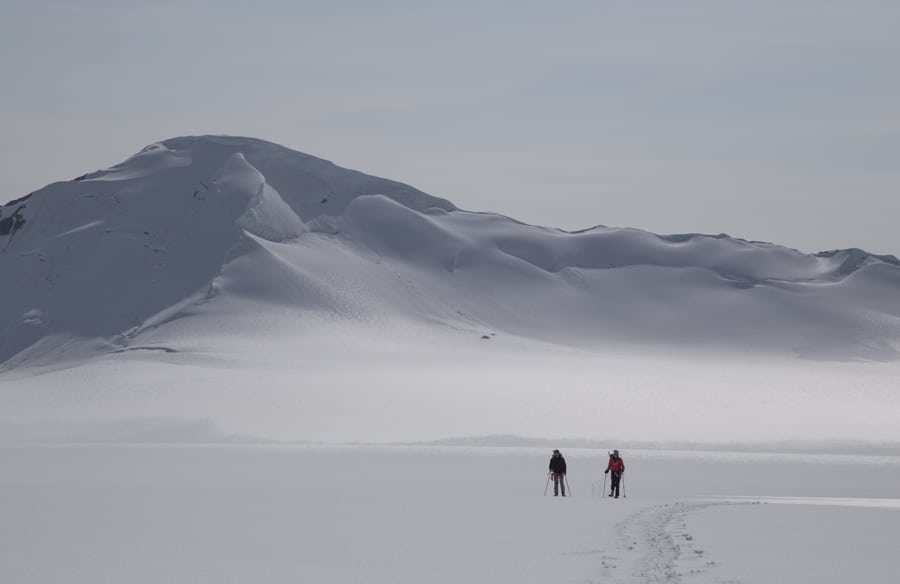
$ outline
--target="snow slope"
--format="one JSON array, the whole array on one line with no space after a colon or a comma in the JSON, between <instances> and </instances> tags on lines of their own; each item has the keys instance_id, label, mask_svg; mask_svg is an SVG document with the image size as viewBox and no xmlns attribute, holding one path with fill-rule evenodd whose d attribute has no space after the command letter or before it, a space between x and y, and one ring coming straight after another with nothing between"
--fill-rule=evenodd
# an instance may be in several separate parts
<instances>
[{"instance_id":1,"label":"snow slope","mask_svg":"<svg viewBox=\"0 0 900 584\"><path fill-rule=\"evenodd\" d=\"M125 420L148 418L150 426L181 427L179 420L207 420L222 431L287 439L425 439L474 434L547 435L542 419L580 436L627 436L637 439L835 439L898 440L893 420L900 403L895 387L900 329L900 261L849 249L812 255L776 245L701 234L663 236L632 229L598 227L575 233L523 224L498 214L469 212L401 183L365 175L273 144L249 138L207 136L176 138L155 144L114 167L46 187L0 209L0 427L28 437L47 419L76 424L114 420L115 436ZM595 420L610 406L625 414L597 429Z\"/></svg>"}]
</instances>

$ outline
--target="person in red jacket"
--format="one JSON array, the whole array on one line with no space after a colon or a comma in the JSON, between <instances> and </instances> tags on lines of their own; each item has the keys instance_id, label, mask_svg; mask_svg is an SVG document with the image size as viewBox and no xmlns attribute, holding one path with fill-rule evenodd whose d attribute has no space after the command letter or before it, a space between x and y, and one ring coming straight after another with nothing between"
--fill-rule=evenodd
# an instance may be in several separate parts
<instances>
[{"instance_id":1,"label":"person in red jacket","mask_svg":"<svg viewBox=\"0 0 900 584\"><path fill-rule=\"evenodd\" d=\"M609 456L609 462L605 474L612 472L611 477L611 489L609 497L619 498L620 481L625 469L624 461L619 455L619 450L614 450Z\"/></svg>"}]
</instances>

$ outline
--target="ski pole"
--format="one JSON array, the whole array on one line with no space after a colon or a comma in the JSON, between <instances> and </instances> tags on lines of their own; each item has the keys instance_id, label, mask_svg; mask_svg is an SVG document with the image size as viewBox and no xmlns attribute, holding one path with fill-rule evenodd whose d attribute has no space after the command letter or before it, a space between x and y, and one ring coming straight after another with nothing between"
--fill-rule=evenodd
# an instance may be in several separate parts
<instances>
[{"instance_id":1,"label":"ski pole","mask_svg":"<svg viewBox=\"0 0 900 584\"><path fill-rule=\"evenodd\" d=\"M569 496L573 496L573 494L570 487L567 479L567 475L563 475L563 477L565 481L567 490L569 491Z\"/></svg>"},{"instance_id":2,"label":"ski pole","mask_svg":"<svg viewBox=\"0 0 900 584\"><path fill-rule=\"evenodd\" d=\"M606 496L605 489L606 479L606 475L604 472L603 487L600 496L605 498Z\"/></svg>"},{"instance_id":3,"label":"ski pole","mask_svg":"<svg viewBox=\"0 0 900 584\"><path fill-rule=\"evenodd\" d=\"M625 481L624 472L623 472L621 477L622 483L622 488L623 498L627 498L627 496L625 488Z\"/></svg>"},{"instance_id":4,"label":"ski pole","mask_svg":"<svg viewBox=\"0 0 900 584\"><path fill-rule=\"evenodd\" d=\"M545 486L544 496L546 496L549 485L551 475L552 474L548 472L546 485Z\"/></svg>"}]
</instances>

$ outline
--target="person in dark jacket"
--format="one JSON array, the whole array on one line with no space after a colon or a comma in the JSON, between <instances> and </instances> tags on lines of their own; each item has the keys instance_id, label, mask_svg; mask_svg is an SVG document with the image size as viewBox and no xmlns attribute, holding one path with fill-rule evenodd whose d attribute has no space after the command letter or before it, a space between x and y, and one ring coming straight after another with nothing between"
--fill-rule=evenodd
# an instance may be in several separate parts
<instances>
[{"instance_id":1,"label":"person in dark jacket","mask_svg":"<svg viewBox=\"0 0 900 584\"><path fill-rule=\"evenodd\" d=\"M620 456L618 450L614 450L609 456L609 462L604 474L609 474L611 471L611 489L609 497L619 498L620 481L625 469L624 462Z\"/></svg>"},{"instance_id":2,"label":"person in dark jacket","mask_svg":"<svg viewBox=\"0 0 900 584\"><path fill-rule=\"evenodd\" d=\"M549 470L553 479L554 489L554 496L558 496L561 489L563 498L566 496L565 489L566 462L558 449L555 449L549 463Z\"/></svg>"}]
</instances>

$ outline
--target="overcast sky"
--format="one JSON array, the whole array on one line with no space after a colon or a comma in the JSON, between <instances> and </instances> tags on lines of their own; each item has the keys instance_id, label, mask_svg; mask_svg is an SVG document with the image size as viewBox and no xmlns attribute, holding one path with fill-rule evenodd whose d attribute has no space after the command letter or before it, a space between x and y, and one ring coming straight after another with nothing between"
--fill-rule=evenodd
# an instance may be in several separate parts
<instances>
[{"instance_id":1,"label":"overcast sky","mask_svg":"<svg viewBox=\"0 0 900 584\"><path fill-rule=\"evenodd\" d=\"M173 136L203 133L247 135L269 140L369 173L406 182L470 210L499 212L530 223L577 229L599 224L636 227L660 233L704 232L777 242L810 252L851 246L900 256L900 3L895 0L668 0L518 1L161 0L0 0L0 203L48 184L112 165L150 143Z\"/></svg>"}]
</instances>

